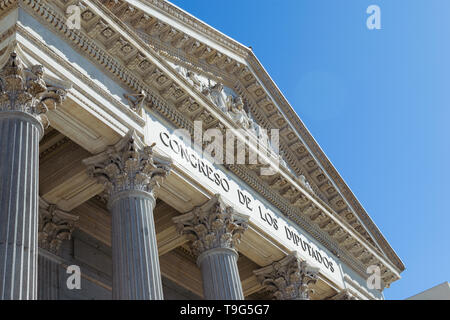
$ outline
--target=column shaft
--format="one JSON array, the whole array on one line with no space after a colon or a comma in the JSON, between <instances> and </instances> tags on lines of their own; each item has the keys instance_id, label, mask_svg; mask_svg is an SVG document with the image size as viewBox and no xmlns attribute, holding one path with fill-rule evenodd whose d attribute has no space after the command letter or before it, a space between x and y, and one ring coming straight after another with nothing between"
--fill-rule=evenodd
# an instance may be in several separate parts
<instances>
[{"instance_id":1,"label":"column shaft","mask_svg":"<svg viewBox=\"0 0 450 320\"><path fill-rule=\"evenodd\" d=\"M36 120L24 113L18 112L0 112L0 299L36 299L37 291L37 261L38 195L38 169L39 141L42 128Z\"/></svg>"},{"instance_id":2,"label":"column shaft","mask_svg":"<svg viewBox=\"0 0 450 320\"><path fill-rule=\"evenodd\" d=\"M112 219L113 276L113 299L152 300L162 300L163 296L159 260L154 221L153 212L155 200L151 194L146 192L140 192L140 195L133 195L133 192L125 192L125 194L130 194L112 201L111 207Z\"/></svg>"},{"instance_id":3,"label":"column shaft","mask_svg":"<svg viewBox=\"0 0 450 320\"><path fill-rule=\"evenodd\" d=\"M205 299L210 300L243 300L244 298L241 282L238 270L237 262L238 254L234 249L220 248L207 251L198 257L198 262L202 273L204 294Z\"/></svg>"},{"instance_id":4,"label":"column shaft","mask_svg":"<svg viewBox=\"0 0 450 320\"><path fill-rule=\"evenodd\" d=\"M45 256L39 255L38 260L38 300L59 300L59 263Z\"/></svg>"},{"instance_id":5,"label":"column shaft","mask_svg":"<svg viewBox=\"0 0 450 320\"><path fill-rule=\"evenodd\" d=\"M59 89L52 86L48 87L43 78L44 70L43 66L37 65L25 67L22 62L18 53L23 54L14 40L5 50L10 51L8 61L0 68L0 299L36 299L37 291L38 207L39 209L38 186L39 142L44 132L44 125L49 125L45 114L49 108L54 108L65 98L65 90Z\"/></svg>"}]
</instances>

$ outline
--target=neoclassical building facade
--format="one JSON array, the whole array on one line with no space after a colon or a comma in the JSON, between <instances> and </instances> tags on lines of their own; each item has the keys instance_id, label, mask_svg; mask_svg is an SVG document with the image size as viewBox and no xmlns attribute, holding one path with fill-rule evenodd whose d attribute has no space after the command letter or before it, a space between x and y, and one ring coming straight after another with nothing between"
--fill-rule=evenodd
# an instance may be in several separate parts
<instances>
[{"instance_id":1,"label":"neoclassical building facade","mask_svg":"<svg viewBox=\"0 0 450 320\"><path fill-rule=\"evenodd\" d=\"M383 290L399 279L404 265L272 80L251 50L166 1L157 0L0 0L0 299L218 299L222 300L299 299L383 299Z\"/></svg>"}]
</instances>

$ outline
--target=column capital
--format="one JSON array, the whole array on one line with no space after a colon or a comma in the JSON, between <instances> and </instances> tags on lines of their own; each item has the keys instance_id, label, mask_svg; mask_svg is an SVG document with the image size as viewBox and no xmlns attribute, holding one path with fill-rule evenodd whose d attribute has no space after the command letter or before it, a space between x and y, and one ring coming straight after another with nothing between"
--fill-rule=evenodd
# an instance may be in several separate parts
<instances>
[{"instance_id":1,"label":"column capital","mask_svg":"<svg viewBox=\"0 0 450 320\"><path fill-rule=\"evenodd\" d=\"M30 116L41 124L41 137L43 133L43 128L47 127L49 123L46 114L48 110L55 109L57 104L61 103L66 98L66 92L64 89L51 86L44 81L44 67L41 65L33 65L27 68L19 56L20 48L17 48L9 53L9 56L5 56L6 61L0 61L0 115L3 117L15 114Z\"/></svg>"},{"instance_id":2,"label":"column capital","mask_svg":"<svg viewBox=\"0 0 450 320\"><path fill-rule=\"evenodd\" d=\"M281 260L261 269L254 271L254 273L263 286L273 292L274 296L277 300L309 300L309 297L311 290L310 286L316 283L319 269L309 266L305 261L301 261L299 257L295 254L290 254Z\"/></svg>"},{"instance_id":3,"label":"column capital","mask_svg":"<svg viewBox=\"0 0 450 320\"><path fill-rule=\"evenodd\" d=\"M108 147L104 152L89 158L83 160L83 162L88 168L88 174L100 183L104 184L111 203L115 197L127 192L142 193L142 194L149 193L153 196L155 190L159 188L160 184L165 177L169 174L172 162L171 159L157 154L153 151L154 143L150 146L145 146L141 139L134 130L130 130L126 136L119 141L116 145Z\"/></svg>"},{"instance_id":4,"label":"column capital","mask_svg":"<svg viewBox=\"0 0 450 320\"><path fill-rule=\"evenodd\" d=\"M191 246L194 254L198 257L203 253L209 250L216 249L228 249L235 250L235 247L240 241L241 236L248 227L248 216L237 213L232 207L225 205L220 195L216 195L201 206L197 207L190 212L180 216L174 217L173 221L177 226L178 231L182 234L186 234L192 241Z\"/></svg>"},{"instance_id":5,"label":"column capital","mask_svg":"<svg viewBox=\"0 0 450 320\"><path fill-rule=\"evenodd\" d=\"M53 204L49 204L41 198L39 200L39 216L38 239L39 247L57 255L59 251L61 243L65 240L70 240L73 232L77 224L79 217L63 211Z\"/></svg>"}]
</instances>

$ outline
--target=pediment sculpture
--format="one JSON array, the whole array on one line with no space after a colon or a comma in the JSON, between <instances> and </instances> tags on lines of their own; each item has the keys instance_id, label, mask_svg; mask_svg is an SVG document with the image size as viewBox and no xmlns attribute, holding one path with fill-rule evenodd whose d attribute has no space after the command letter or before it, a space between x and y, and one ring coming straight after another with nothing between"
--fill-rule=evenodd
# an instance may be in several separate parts
<instances>
[{"instance_id":1,"label":"pediment sculpture","mask_svg":"<svg viewBox=\"0 0 450 320\"><path fill-rule=\"evenodd\" d=\"M178 65L172 64L175 70L182 76L197 90L203 94L217 107L227 116L233 120L239 127L247 130L271 150L279 151L272 146L271 141L266 130L261 127L248 111L246 111L244 100L230 88L219 82L216 82L204 76L191 71L184 67ZM292 172L293 172L281 155L278 156L278 161Z\"/></svg>"}]
</instances>

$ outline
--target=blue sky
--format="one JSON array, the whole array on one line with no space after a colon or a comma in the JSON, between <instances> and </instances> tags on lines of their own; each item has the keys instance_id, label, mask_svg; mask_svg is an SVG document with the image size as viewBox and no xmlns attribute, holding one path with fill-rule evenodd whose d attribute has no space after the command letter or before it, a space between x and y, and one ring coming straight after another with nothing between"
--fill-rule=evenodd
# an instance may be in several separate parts
<instances>
[{"instance_id":1,"label":"blue sky","mask_svg":"<svg viewBox=\"0 0 450 320\"><path fill-rule=\"evenodd\" d=\"M450 136L450 31L449 24L450 0L347 0L343 1L327 0L233 0L221 1L199 0L172 0L173 3L245 45L250 46L325 152L407 267L401 279L384 291L386 299L403 299L450 279L450 218L449 211L450 151L448 140ZM373 3L381 8L381 30L368 30L366 26L366 8Z\"/></svg>"}]
</instances>

